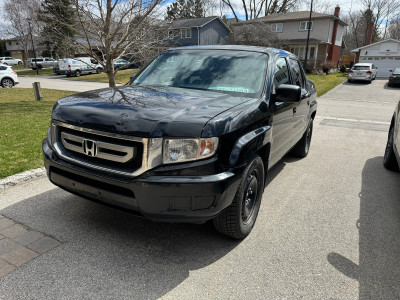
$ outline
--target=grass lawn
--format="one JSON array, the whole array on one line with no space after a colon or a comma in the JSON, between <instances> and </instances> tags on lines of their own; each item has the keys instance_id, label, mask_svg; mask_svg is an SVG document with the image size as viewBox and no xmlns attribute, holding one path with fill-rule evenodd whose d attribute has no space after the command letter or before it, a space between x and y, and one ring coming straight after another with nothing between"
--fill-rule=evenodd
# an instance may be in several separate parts
<instances>
[{"instance_id":1,"label":"grass lawn","mask_svg":"<svg viewBox=\"0 0 400 300\"><path fill-rule=\"evenodd\" d=\"M83 75L79 77L71 77L71 80L95 81L98 82L108 82L108 78L106 74L104 73L100 73L102 74L95 74ZM129 69L125 70L117 71L116 76L116 82L125 84L125 83L129 82L131 76L136 73L139 72L139 69Z\"/></svg>"},{"instance_id":2,"label":"grass lawn","mask_svg":"<svg viewBox=\"0 0 400 300\"><path fill-rule=\"evenodd\" d=\"M18 77L19 76L21 75L28 76L37 76L36 71L31 69L26 71L21 71L17 72ZM39 76L42 75L52 75L56 74L54 73L52 68L47 68L39 70ZM13 68L13 70L18 70L14 68Z\"/></svg>"},{"instance_id":3,"label":"grass lawn","mask_svg":"<svg viewBox=\"0 0 400 300\"><path fill-rule=\"evenodd\" d=\"M47 134L47 129L50 123L51 109L56 99L76 93L74 92L46 89L42 89L44 101L34 101L33 89L13 88L10 89L0 89L0 178L2 178L27 170L43 166L43 159L41 151L41 144L44 138Z\"/></svg>"},{"instance_id":4,"label":"grass lawn","mask_svg":"<svg viewBox=\"0 0 400 300\"><path fill-rule=\"evenodd\" d=\"M25 64L20 64L22 65L15 65L11 66L14 71L16 71L24 69L29 69L23 65Z\"/></svg>"},{"instance_id":5,"label":"grass lawn","mask_svg":"<svg viewBox=\"0 0 400 300\"><path fill-rule=\"evenodd\" d=\"M312 80L316 87L318 97L322 96L324 94L333 88L347 79L347 73L335 73L333 74L324 76L318 75L310 75L312 74L306 75L308 79Z\"/></svg>"}]
</instances>

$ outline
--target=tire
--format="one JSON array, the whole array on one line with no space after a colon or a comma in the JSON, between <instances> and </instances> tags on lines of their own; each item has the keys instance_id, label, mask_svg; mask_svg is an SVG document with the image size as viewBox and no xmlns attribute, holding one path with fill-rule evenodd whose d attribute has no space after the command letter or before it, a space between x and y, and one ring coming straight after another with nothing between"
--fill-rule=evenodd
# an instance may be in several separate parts
<instances>
[{"instance_id":1,"label":"tire","mask_svg":"<svg viewBox=\"0 0 400 300\"><path fill-rule=\"evenodd\" d=\"M102 68L98 67L96 70L97 75L98 74L102 73Z\"/></svg>"},{"instance_id":2,"label":"tire","mask_svg":"<svg viewBox=\"0 0 400 300\"><path fill-rule=\"evenodd\" d=\"M18 65L22 65L22 62L20 61L19 60Z\"/></svg>"},{"instance_id":3,"label":"tire","mask_svg":"<svg viewBox=\"0 0 400 300\"><path fill-rule=\"evenodd\" d=\"M384 167L390 170L394 171L398 171L400 169L399 168L395 154L393 145L394 135L394 127L391 127L389 131L387 145L386 143L386 147L383 161Z\"/></svg>"},{"instance_id":4,"label":"tire","mask_svg":"<svg viewBox=\"0 0 400 300\"><path fill-rule=\"evenodd\" d=\"M39 70L43 69L43 66L41 65L39 65L37 66Z\"/></svg>"},{"instance_id":5,"label":"tire","mask_svg":"<svg viewBox=\"0 0 400 300\"><path fill-rule=\"evenodd\" d=\"M388 86L388 87L392 87L392 85L389 81Z\"/></svg>"},{"instance_id":6,"label":"tire","mask_svg":"<svg viewBox=\"0 0 400 300\"><path fill-rule=\"evenodd\" d=\"M313 127L313 119L310 119L306 130L302 137L292 150L292 152L295 156L303 158L307 156L308 155L311 142Z\"/></svg>"},{"instance_id":7,"label":"tire","mask_svg":"<svg viewBox=\"0 0 400 300\"><path fill-rule=\"evenodd\" d=\"M217 231L223 234L236 239L244 239L251 231L255 223L259 210L264 187L264 166L261 158L257 154L243 173L238 189L231 205L224 209L218 216L213 219L214 226Z\"/></svg>"},{"instance_id":8,"label":"tire","mask_svg":"<svg viewBox=\"0 0 400 300\"><path fill-rule=\"evenodd\" d=\"M81 75L81 71L80 70L76 70L75 75L76 77L80 77Z\"/></svg>"},{"instance_id":9,"label":"tire","mask_svg":"<svg viewBox=\"0 0 400 300\"><path fill-rule=\"evenodd\" d=\"M12 88L14 85L14 83L12 79L8 78L3 78L1 82L1 86L4 88Z\"/></svg>"},{"instance_id":10,"label":"tire","mask_svg":"<svg viewBox=\"0 0 400 300\"><path fill-rule=\"evenodd\" d=\"M348 83L352 83L352 80L350 79L348 79Z\"/></svg>"}]
</instances>

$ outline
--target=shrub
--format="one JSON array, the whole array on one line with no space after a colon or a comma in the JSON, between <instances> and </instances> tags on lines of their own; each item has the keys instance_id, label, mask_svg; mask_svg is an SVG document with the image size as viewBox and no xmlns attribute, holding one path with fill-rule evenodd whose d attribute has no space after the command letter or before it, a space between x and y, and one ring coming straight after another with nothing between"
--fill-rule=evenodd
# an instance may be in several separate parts
<instances>
[{"instance_id":1,"label":"shrub","mask_svg":"<svg viewBox=\"0 0 400 300\"><path fill-rule=\"evenodd\" d=\"M334 67L333 63L329 62L324 62L326 63L322 63L320 66L320 67L323 71L325 74L329 74L330 70L335 69L335 65Z\"/></svg>"},{"instance_id":2,"label":"shrub","mask_svg":"<svg viewBox=\"0 0 400 300\"><path fill-rule=\"evenodd\" d=\"M343 73L347 72L346 71L346 66L344 65L343 64L340 68L340 72Z\"/></svg>"}]
</instances>

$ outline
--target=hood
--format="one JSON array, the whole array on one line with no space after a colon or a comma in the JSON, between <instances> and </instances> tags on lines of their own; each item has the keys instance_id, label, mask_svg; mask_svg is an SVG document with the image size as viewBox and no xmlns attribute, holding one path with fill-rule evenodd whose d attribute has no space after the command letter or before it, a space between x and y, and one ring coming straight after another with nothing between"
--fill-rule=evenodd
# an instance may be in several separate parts
<instances>
[{"instance_id":1,"label":"hood","mask_svg":"<svg viewBox=\"0 0 400 300\"><path fill-rule=\"evenodd\" d=\"M160 137L164 136L189 137L201 136L201 132L208 121L224 111L250 100L250 98L236 97L225 93L168 87L145 87L126 86L115 88L110 88L81 93L66 97L57 101L52 112L52 119L81 127L142 137Z\"/></svg>"}]
</instances>

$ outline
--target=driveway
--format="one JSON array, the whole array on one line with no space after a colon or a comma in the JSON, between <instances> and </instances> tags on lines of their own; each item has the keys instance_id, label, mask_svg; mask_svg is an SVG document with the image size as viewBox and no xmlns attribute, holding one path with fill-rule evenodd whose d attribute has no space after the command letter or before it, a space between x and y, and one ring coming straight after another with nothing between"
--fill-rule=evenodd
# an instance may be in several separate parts
<instances>
[{"instance_id":1,"label":"driveway","mask_svg":"<svg viewBox=\"0 0 400 300\"><path fill-rule=\"evenodd\" d=\"M72 91L82 92L97 89L106 88L109 86L108 83L100 82L95 82L75 80L71 80L67 79L65 75L47 75L43 76L19 76L20 83L16 86L19 88L32 88L32 82L40 82L42 88L54 89Z\"/></svg>"},{"instance_id":2,"label":"driveway","mask_svg":"<svg viewBox=\"0 0 400 300\"><path fill-rule=\"evenodd\" d=\"M376 80L371 84L342 84L319 99L319 108L315 122L313 139L309 156L300 160L288 155L270 171L257 222L251 235L242 242L233 241L217 234L209 224L199 225L153 223L97 204L73 195L53 186L44 178L8 189L0 194L0 214L52 239L54 247L12 271L0 280L0 298L7 299L159 299L400 299L400 199L400 174L384 170L382 163L388 129L393 110L400 97L399 89L387 88L384 80Z\"/></svg>"}]
</instances>

